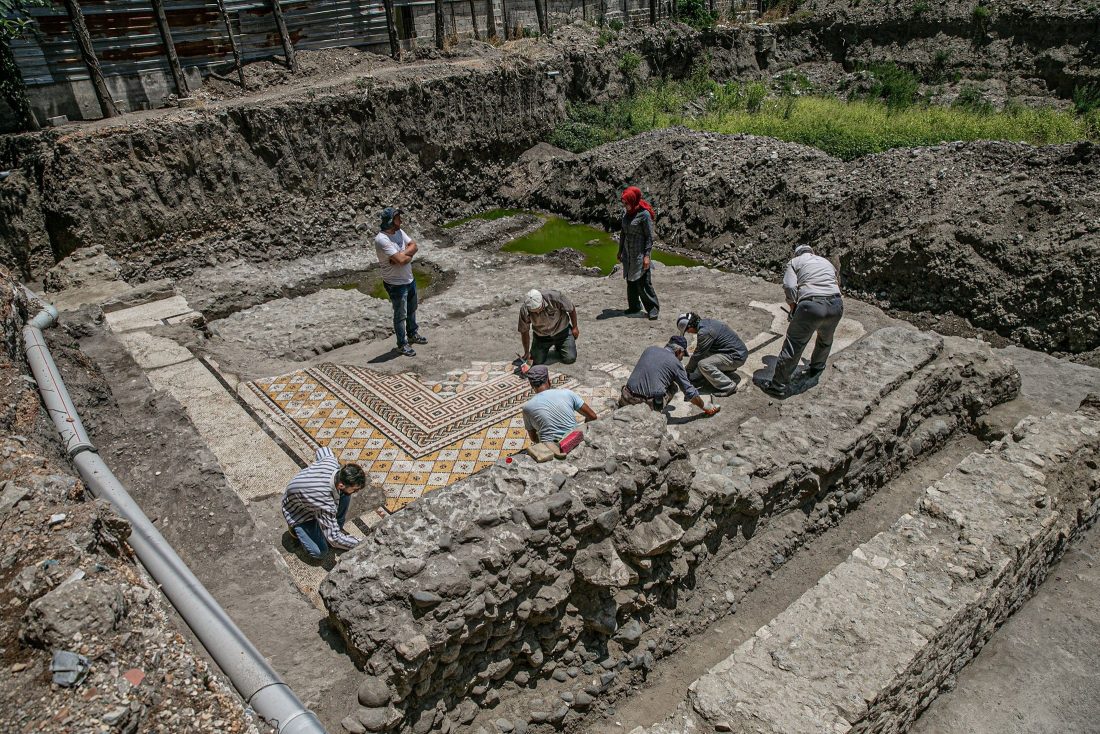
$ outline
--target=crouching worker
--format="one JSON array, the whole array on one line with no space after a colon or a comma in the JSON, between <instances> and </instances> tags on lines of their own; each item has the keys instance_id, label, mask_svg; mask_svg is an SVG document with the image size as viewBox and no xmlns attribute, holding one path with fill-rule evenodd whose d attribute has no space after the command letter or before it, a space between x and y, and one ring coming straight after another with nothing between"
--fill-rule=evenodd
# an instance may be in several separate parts
<instances>
[{"instance_id":1,"label":"crouching worker","mask_svg":"<svg viewBox=\"0 0 1100 734\"><path fill-rule=\"evenodd\" d=\"M523 405L522 411L525 427L532 442L557 442L577 428L576 413L580 413L589 421L595 421L598 417L594 410L576 393L567 389L550 389L548 369L543 365L536 365L527 371L526 376L535 395Z\"/></svg>"},{"instance_id":2,"label":"crouching worker","mask_svg":"<svg viewBox=\"0 0 1100 734\"><path fill-rule=\"evenodd\" d=\"M682 333L697 334L697 348L689 360L686 370L694 384L704 379L714 388L716 397L726 397L736 393L738 380L737 371L748 359L748 350L742 340L729 326L719 320L702 318L697 314L690 312L678 316L677 325Z\"/></svg>"},{"instance_id":3,"label":"crouching worker","mask_svg":"<svg viewBox=\"0 0 1100 734\"><path fill-rule=\"evenodd\" d=\"M282 501L282 509L285 520L307 554L314 559L322 559L330 547L346 551L358 544L358 540L343 530L352 495L364 488L367 479L361 467L356 464L340 465L330 448L322 447L317 450L315 462L303 469L292 479L285 491Z\"/></svg>"},{"instance_id":4,"label":"crouching worker","mask_svg":"<svg viewBox=\"0 0 1100 734\"><path fill-rule=\"evenodd\" d=\"M682 362L687 349L687 340L682 336L677 335L670 338L665 347L652 346L645 349L620 393L619 407L645 403L654 410L662 411L678 389L683 390L685 399L700 409L709 417L719 413L719 406L707 407L697 389L691 382Z\"/></svg>"}]
</instances>

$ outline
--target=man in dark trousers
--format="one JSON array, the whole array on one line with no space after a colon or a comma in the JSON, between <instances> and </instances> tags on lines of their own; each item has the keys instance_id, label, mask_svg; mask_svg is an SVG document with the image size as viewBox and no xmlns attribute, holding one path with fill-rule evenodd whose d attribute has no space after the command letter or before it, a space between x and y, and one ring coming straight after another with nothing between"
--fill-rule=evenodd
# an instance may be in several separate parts
<instances>
[{"instance_id":1,"label":"man in dark trousers","mask_svg":"<svg viewBox=\"0 0 1100 734\"><path fill-rule=\"evenodd\" d=\"M697 314L690 312L679 315L676 326L684 333L697 335L696 347L686 367L690 379L695 383L704 378L715 390L714 395L721 397L732 395L737 391L736 371L747 361L748 351L743 341L729 326L719 320L702 318Z\"/></svg>"},{"instance_id":2,"label":"man in dark trousers","mask_svg":"<svg viewBox=\"0 0 1100 734\"><path fill-rule=\"evenodd\" d=\"M654 410L662 411L678 389L683 390L685 399L700 409L709 417L719 413L719 406L707 407L696 388L691 382L681 362L687 350L687 342L683 336L676 335L670 338L665 347L651 346L643 352L620 394L619 407L645 403Z\"/></svg>"},{"instance_id":3,"label":"man in dark trousers","mask_svg":"<svg viewBox=\"0 0 1100 734\"><path fill-rule=\"evenodd\" d=\"M555 351L563 364L573 364L577 357L576 340L580 335L576 310L570 299L557 290L545 290L533 289L525 295L520 311L518 324L523 350L522 359L536 365L545 364L551 350ZM532 344L531 332L535 333Z\"/></svg>"},{"instance_id":4,"label":"man in dark trousers","mask_svg":"<svg viewBox=\"0 0 1100 734\"><path fill-rule=\"evenodd\" d=\"M783 280L783 287L790 312L790 319L785 340L777 361L773 377L760 383L761 390L774 397L786 397L791 377L809 340L816 334L817 338L808 369L804 373L805 379L812 379L824 372L831 349L834 333L843 315L843 305L836 269L829 260L815 254L811 246L803 244L795 247L793 259L788 263Z\"/></svg>"}]
</instances>

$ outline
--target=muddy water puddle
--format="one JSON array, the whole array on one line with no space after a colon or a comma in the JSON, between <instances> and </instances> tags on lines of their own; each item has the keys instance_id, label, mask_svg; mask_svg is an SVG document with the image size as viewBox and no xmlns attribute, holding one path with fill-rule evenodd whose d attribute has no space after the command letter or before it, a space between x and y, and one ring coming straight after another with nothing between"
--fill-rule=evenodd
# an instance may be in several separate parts
<instances>
[{"instance_id":1,"label":"muddy water puddle","mask_svg":"<svg viewBox=\"0 0 1100 734\"><path fill-rule=\"evenodd\" d=\"M603 230L586 225L574 223L558 216L508 209L497 209L445 223L444 228L452 228L474 220L486 220L491 221L523 214L540 217L544 223L534 231L510 241L500 249L505 252L533 255L544 255L558 250L571 249L584 255L583 267L596 267L605 275L611 272L617 262L618 242L613 235ZM652 259L667 265L691 267L704 264L699 261L689 257L669 252L654 250Z\"/></svg>"},{"instance_id":2,"label":"muddy water puddle","mask_svg":"<svg viewBox=\"0 0 1100 734\"><path fill-rule=\"evenodd\" d=\"M343 275L327 279L320 287L325 288L347 290L357 290L362 293L386 301L389 297L383 283L380 270L372 269L365 271ZM418 297L422 300L435 295L446 289L446 284L437 269L426 265L414 264L413 273L417 287Z\"/></svg>"}]
</instances>

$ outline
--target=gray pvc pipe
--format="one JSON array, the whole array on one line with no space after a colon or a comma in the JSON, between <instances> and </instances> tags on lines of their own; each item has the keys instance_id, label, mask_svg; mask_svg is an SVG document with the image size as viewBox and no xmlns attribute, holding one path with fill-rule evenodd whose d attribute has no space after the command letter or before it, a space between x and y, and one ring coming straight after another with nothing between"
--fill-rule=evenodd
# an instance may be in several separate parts
<instances>
[{"instance_id":1,"label":"gray pvc pipe","mask_svg":"<svg viewBox=\"0 0 1100 734\"><path fill-rule=\"evenodd\" d=\"M89 439L41 332L56 321L57 310L24 286L29 298L43 304L43 308L23 329L27 361L38 384L43 403L61 436L67 452L86 486L95 497L108 500L133 529L128 541L147 570L220 668L226 674L247 704L282 734L325 734L325 730L313 712L309 711L251 643L158 531L96 451Z\"/></svg>"}]
</instances>

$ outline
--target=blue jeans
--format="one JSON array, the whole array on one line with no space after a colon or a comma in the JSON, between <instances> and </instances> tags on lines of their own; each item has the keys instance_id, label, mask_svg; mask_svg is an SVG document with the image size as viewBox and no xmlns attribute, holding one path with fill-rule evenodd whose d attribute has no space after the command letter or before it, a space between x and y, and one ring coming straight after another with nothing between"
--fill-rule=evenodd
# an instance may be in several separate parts
<instances>
[{"instance_id":1,"label":"blue jeans","mask_svg":"<svg viewBox=\"0 0 1100 734\"><path fill-rule=\"evenodd\" d=\"M393 309L393 324L398 347L406 346L409 337L416 335L418 331L416 319L416 313L418 302L415 279L412 283L400 285L383 284L390 298Z\"/></svg>"},{"instance_id":2,"label":"blue jeans","mask_svg":"<svg viewBox=\"0 0 1100 734\"><path fill-rule=\"evenodd\" d=\"M329 548L318 521L313 519L291 528L308 555L315 559L321 559ZM351 495L340 493L337 509L337 523L342 530L350 504Z\"/></svg>"}]
</instances>

